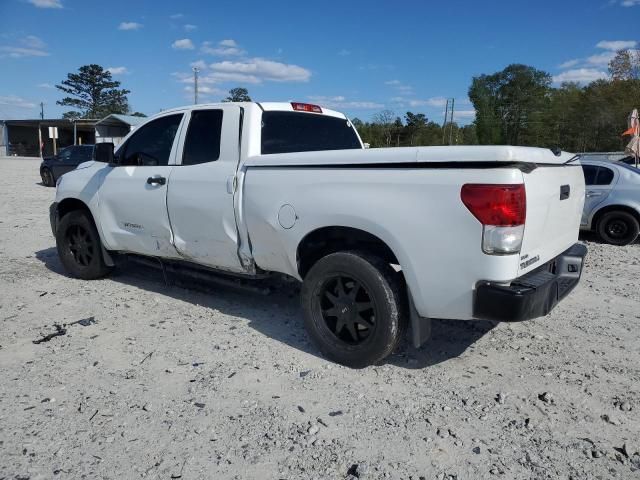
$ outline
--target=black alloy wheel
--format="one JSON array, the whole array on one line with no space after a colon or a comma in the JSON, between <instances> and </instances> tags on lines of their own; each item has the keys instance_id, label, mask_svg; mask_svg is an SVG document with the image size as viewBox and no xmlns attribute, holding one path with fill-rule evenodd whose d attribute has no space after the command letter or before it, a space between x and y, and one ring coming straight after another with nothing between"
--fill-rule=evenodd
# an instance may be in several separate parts
<instances>
[{"instance_id":1,"label":"black alloy wheel","mask_svg":"<svg viewBox=\"0 0 640 480\"><path fill-rule=\"evenodd\" d=\"M317 261L305 276L301 293L301 298L306 328L311 338L323 355L332 360L353 368L362 368L380 361L392 353L405 331L408 308L407 293L402 275L394 270L388 261L367 252L353 251L342 251L329 254Z\"/></svg>"},{"instance_id":2,"label":"black alloy wheel","mask_svg":"<svg viewBox=\"0 0 640 480\"><path fill-rule=\"evenodd\" d=\"M357 345L367 341L372 335L376 325L375 305L369 293L361 282L346 275L338 275L328 279L318 292L321 311L326 325L336 338L350 345Z\"/></svg>"},{"instance_id":3,"label":"black alloy wheel","mask_svg":"<svg viewBox=\"0 0 640 480\"><path fill-rule=\"evenodd\" d=\"M66 243L69 251L78 265L82 267L88 267L92 262L97 250L97 247L87 229L86 229L81 225L73 225L66 231Z\"/></svg>"},{"instance_id":4,"label":"black alloy wheel","mask_svg":"<svg viewBox=\"0 0 640 480\"><path fill-rule=\"evenodd\" d=\"M61 219L57 228L56 239L57 251L62 264L67 272L74 277L89 280L103 277L111 271L111 267L106 265L102 253L102 246L100 238L90 213L84 210L74 210L64 215Z\"/></svg>"}]
</instances>

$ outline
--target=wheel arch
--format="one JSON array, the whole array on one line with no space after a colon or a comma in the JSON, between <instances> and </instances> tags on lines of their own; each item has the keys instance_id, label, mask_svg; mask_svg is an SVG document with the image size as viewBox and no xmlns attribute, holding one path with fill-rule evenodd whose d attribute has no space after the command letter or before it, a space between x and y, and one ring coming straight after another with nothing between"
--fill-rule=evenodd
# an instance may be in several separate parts
<instances>
[{"instance_id":1,"label":"wheel arch","mask_svg":"<svg viewBox=\"0 0 640 480\"><path fill-rule=\"evenodd\" d=\"M378 256L390 264L395 265L400 265L402 280L406 287L404 293L408 302L409 323L411 328L412 340L415 347L422 345L430 335L430 326L429 319L420 317L415 307L411 284L416 285L412 265L402 261L404 252L396 252L388 242L376 235L359 228L333 225L321 227L311 231L302 238L297 246L296 257L298 271L300 278L304 279L307 273L316 262L326 255L340 251L351 250L364 251Z\"/></svg>"},{"instance_id":2,"label":"wheel arch","mask_svg":"<svg viewBox=\"0 0 640 480\"><path fill-rule=\"evenodd\" d=\"M397 256L387 242L372 233L358 228L335 225L321 227L309 232L299 241L296 251L297 270L301 278L304 278L313 265L321 258L329 254L346 250L360 250L375 254L392 264L400 264Z\"/></svg>"},{"instance_id":3,"label":"wheel arch","mask_svg":"<svg viewBox=\"0 0 640 480\"><path fill-rule=\"evenodd\" d=\"M89 216L95 227L101 242L102 255L105 262L108 266L112 266L115 264L113 259L104 246L104 240L101 229L97 223L93 214L89 206L83 201L74 197L68 197L59 201L57 207L58 219L62 219L67 214L73 211L78 211L78 210L86 212Z\"/></svg>"},{"instance_id":4,"label":"wheel arch","mask_svg":"<svg viewBox=\"0 0 640 480\"><path fill-rule=\"evenodd\" d=\"M79 199L71 197L62 199L57 206L59 218L63 217L71 211L82 210L86 211L91 217L95 225L95 220L91 211L89 207L86 203Z\"/></svg>"}]
</instances>

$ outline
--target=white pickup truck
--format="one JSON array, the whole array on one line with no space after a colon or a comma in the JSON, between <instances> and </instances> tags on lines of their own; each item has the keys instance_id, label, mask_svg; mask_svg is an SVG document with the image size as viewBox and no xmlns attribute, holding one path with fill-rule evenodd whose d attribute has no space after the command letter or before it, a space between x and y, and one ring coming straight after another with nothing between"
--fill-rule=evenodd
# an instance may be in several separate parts
<instances>
[{"instance_id":1,"label":"white pickup truck","mask_svg":"<svg viewBox=\"0 0 640 480\"><path fill-rule=\"evenodd\" d=\"M585 190L582 169L570 154L543 149L505 146L432 147L365 149L357 132L345 115L311 104L295 103L229 103L197 105L165 111L151 118L128 135L114 152L113 144L97 144L95 158L59 179L50 218L62 264L72 276L90 280L109 274L116 254L134 254L154 258L163 264L251 277L280 272L303 282L301 298L307 330L323 355L346 365L359 368L381 360L392 352L409 322L416 347L427 338L430 318L517 321L545 315L579 282L586 248L577 242Z\"/></svg>"}]
</instances>

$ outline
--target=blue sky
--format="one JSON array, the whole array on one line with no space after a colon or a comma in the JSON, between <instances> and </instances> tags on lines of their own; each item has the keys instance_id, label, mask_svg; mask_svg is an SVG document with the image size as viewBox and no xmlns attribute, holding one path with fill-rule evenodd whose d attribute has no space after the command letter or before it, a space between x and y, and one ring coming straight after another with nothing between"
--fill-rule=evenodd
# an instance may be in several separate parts
<instances>
[{"instance_id":1,"label":"blue sky","mask_svg":"<svg viewBox=\"0 0 640 480\"><path fill-rule=\"evenodd\" d=\"M464 124L472 120L474 111L466 95L472 76L499 70L511 63L525 63L550 72L556 82L571 80L586 82L606 75L607 63L617 47L634 47L640 31L640 0L517 0L377 1L239 1L0 0L0 118L38 118L40 101L45 102L45 117L58 117L67 109L54 104L63 95L53 87L82 64L97 63L112 70L115 78L131 91L129 98L132 109L148 114L192 102L192 65L201 67L201 101L219 101L231 87L245 86L255 101L309 101L347 112L352 117L367 119L384 108L402 115L408 110L425 113L429 119L442 122L445 98L456 97L456 120Z\"/></svg>"}]
</instances>

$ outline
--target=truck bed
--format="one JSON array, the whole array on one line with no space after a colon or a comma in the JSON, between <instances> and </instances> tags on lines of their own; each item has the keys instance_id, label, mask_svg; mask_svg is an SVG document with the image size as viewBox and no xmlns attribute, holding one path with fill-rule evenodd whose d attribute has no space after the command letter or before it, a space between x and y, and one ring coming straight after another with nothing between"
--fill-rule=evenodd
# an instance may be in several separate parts
<instances>
[{"instance_id":1,"label":"truck bed","mask_svg":"<svg viewBox=\"0 0 640 480\"><path fill-rule=\"evenodd\" d=\"M254 259L259 268L284 272L298 278L296 248L307 234L328 225L356 228L373 234L389 245L399 261L420 316L456 319L472 318L473 293L479 281L487 281L507 285L519 276L538 267L572 246L577 240L579 215L584 195L584 182L579 164L564 165L573 155L564 152L557 157L551 150L524 147L428 147L333 151L264 155L246 158L244 165L243 208ZM483 227L461 202L461 186L468 183L481 184L525 184L529 203L521 254L489 255L483 253L480 245ZM284 208L296 218L292 225L284 230L278 218ZM572 194L569 199L560 200L560 188L568 184Z\"/></svg>"}]
</instances>

